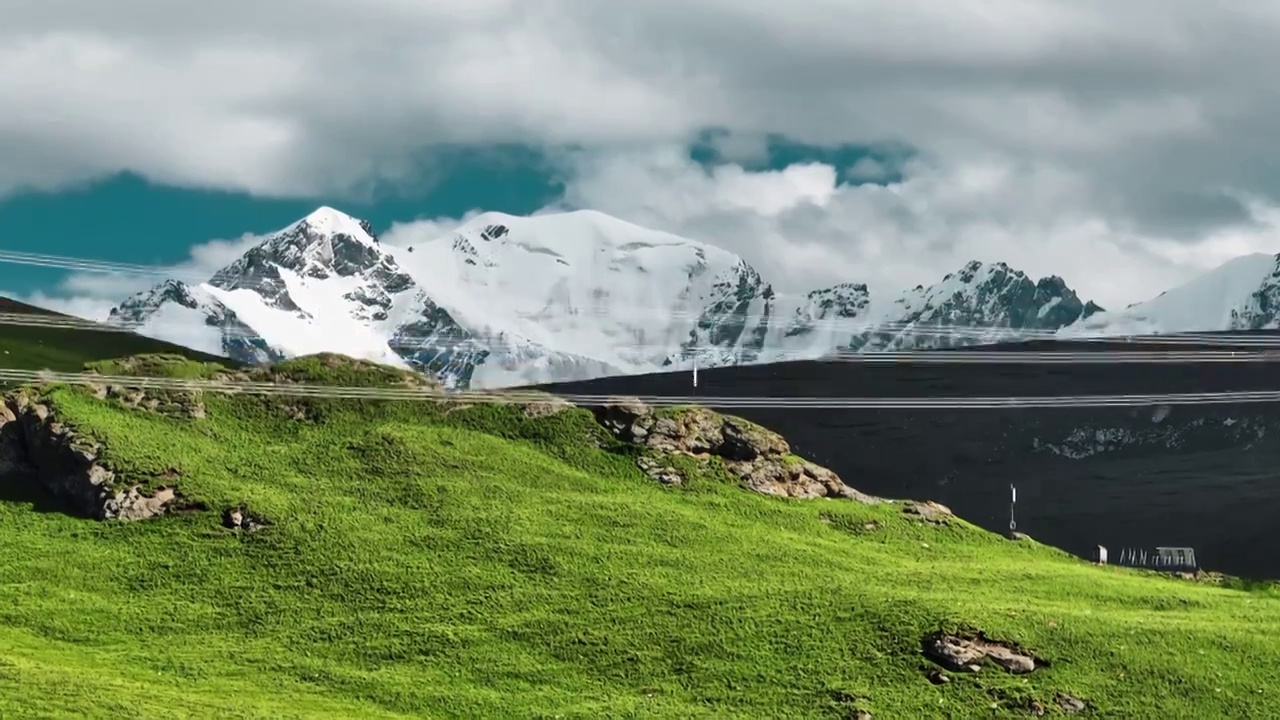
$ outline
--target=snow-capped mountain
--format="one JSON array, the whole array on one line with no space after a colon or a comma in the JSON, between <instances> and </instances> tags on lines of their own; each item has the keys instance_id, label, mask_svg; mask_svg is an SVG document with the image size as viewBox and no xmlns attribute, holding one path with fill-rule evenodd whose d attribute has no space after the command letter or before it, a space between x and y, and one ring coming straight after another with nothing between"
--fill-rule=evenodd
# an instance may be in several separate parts
<instances>
[{"instance_id":1,"label":"snow-capped mountain","mask_svg":"<svg viewBox=\"0 0 1280 720\"><path fill-rule=\"evenodd\" d=\"M691 361L691 352L722 353L726 357L754 357L760 350L759 327L766 324L773 292L756 271L736 255L703 243L640 227L597 212L579 211L522 218L496 213L483 213L446 237L394 250L396 259L418 280L421 287L491 351L476 373L476 386L493 387L562 378L582 379L604 375L643 372Z\"/></svg>"},{"instance_id":2,"label":"snow-capped mountain","mask_svg":"<svg viewBox=\"0 0 1280 720\"><path fill-rule=\"evenodd\" d=\"M488 388L685 368L823 357L837 350L869 351L960 346L1043 335L1109 335L1276 327L1280 303L1280 269L1274 256L1247 256L1148 302L1111 313L1079 297L1058 276L1036 280L1002 263L972 262L933 285L878 297L864 284L846 283L790 297L780 296L757 270L735 254L708 244L640 227L592 210L521 217L485 212L443 237L399 248L380 242L369 225L330 208L323 208L271 235L205 282L191 285L172 279L113 308L108 321L160 338L252 363L327 350L433 373L453 387Z\"/></svg>"},{"instance_id":3,"label":"snow-capped mountain","mask_svg":"<svg viewBox=\"0 0 1280 720\"><path fill-rule=\"evenodd\" d=\"M1147 335L1194 332L1255 330L1280 328L1280 255L1251 254L1238 257L1150 300L1132 305L1120 311L1097 313L1063 330L1062 335L1081 336Z\"/></svg>"},{"instance_id":4,"label":"snow-capped mountain","mask_svg":"<svg viewBox=\"0 0 1280 720\"><path fill-rule=\"evenodd\" d=\"M454 386L489 387L640 372L693 362L693 354L706 354L712 364L760 359L771 318L773 291L745 261L724 250L587 211L521 218L491 212L478 216L447 237L398 249L381 244L367 225L328 207L321 210L270 236L231 265L194 287L172 280L126 301L111 312L109 322L249 362L329 350L432 372Z\"/></svg>"},{"instance_id":5,"label":"snow-capped mountain","mask_svg":"<svg viewBox=\"0 0 1280 720\"><path fill-rule=\"evenodd\" d=\"M985 264L974 260L957 272L946 275L940 283L927 287L919 286L902 294L887 308L880 310L876 329L857 334L849 345L856 350L947 348L1020 339L1031 333L1040 334L1055 331L1101 312L1102 308L1091 301L1083 302L1061 277L1053 276L1036 281L1003 263Z\"/></svg>"}]
</instances>

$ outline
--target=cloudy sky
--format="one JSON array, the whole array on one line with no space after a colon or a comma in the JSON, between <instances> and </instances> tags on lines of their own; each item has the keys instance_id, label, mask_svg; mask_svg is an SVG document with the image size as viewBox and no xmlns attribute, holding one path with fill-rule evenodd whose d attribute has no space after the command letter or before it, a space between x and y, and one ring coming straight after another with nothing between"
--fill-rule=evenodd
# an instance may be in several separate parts
<instances>
[{"instance_id":1,"label":"cloudy sky","mask_svg":"<svg viewBox=\"0 0 1280 720\"><path fill-rule=\"evenodd\" d=\"M1034 275L1060 274L1083 294L1111 307L1141 300L1240 253L1280 251L1280 86L1268 77L1280 61L1280 5L1271 0L986 0L655 0L610 4L592 0L232 0L197 4L152 0L17 0L6 3L0 42L0 249L144 263L184 263L197 269L225 261L243 233L272 231L323 202L371 219L381 229L422 219L440 227L476 208L528 213L547 206L592 208L736 250L787 291L853 279L886 288L932 282L971 259L1005 261ZM93 314L131 286L4 264L0 288Z\"/></svg>"}]
</instances>

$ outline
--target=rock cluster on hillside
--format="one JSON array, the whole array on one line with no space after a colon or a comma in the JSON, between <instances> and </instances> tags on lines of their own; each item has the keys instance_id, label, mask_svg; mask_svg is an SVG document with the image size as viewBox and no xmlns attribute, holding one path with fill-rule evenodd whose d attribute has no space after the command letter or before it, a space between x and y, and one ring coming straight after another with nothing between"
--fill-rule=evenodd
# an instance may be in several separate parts
<instances>
[{"instance_id":1,"label":"rock cluster on hillside","mask_svg":"<svg viewBox=\"0 0 1280 720\"><path fill-rule=\"evenodd\" d=\"M119 475L101 460L101 444L79 434L56 419L48 405L27 391L19 391L8 396L0 407L0 475L6 476L9 482L35 482L72 513L101 520L140 520L180 510L192 509L175 486L178 475L173 469L156 478L126 478Z\"/></svg>"},{"instance_id":2,"label":"rock cluster on hillside","mask_svg":"<svg viewBox=\"0 0 1280 720\"><path fill-rule=\"evenodd\" d=\"M715 458L748 489L770 495L799 498L840 497L867 503L882 502L848 486L833 471L793 455L787 441L776 433L739 418L721 415L708 409L695 407L672 410L656 410L638 401L622 401L595 409L597 420L618 438L647 448L652 454L640 458L638 464L650 475L664 484L681 484L684 480L676 468L661 462L662 457L683 456L703 461Z\"/></svg>"}]
</instances>

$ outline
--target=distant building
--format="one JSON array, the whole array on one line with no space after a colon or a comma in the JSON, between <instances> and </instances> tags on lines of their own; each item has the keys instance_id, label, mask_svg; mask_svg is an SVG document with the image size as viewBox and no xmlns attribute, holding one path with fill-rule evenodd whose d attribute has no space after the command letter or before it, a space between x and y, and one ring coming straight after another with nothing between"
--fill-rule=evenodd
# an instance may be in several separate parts
<instances>
[{"instance_id":1,"label":"distant building","mask_svg":"<svg viewBox=\"0 0 1280 720\"><path fill-rule=\"evenodd\" d=\"M1157 561L1160 566L1175 569L1196 569L1198 566L1196 561L1194 549L1189 547L1156 547L1156 553Z\"/></svg>"}]
</instances>

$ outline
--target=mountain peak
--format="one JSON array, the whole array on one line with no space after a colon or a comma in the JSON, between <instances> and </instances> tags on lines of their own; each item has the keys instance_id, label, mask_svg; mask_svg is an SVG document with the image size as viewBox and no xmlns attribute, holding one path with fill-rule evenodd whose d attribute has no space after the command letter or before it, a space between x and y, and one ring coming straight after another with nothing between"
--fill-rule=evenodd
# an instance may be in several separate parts
<instances>
[{"instance_id":1,"label":"mountain peak","mask_svg":"<svg viewBox=\"0 0 1280 720\"><path fill-rule=\"evenodd\" d=\"M377 239L372 230L371 224L367 221L355 218L329 206L321 206L286 230L281 232L287 232L304 224L312 230L312 235L318 237L341 235L349 237L358 242L369 243L376 243Z\"/></svg>"},{"instance_id":2,"label":"mountain peak","mask_svg":"<svg viewBox=\"0 0 1280 720\"><path fill-rule=\"evenodd\" d=\"M1095 304L1082 302L1060 277L1050 276L1037 282L1003 262L987 263L973 259L957 271L946 275L939 283L906 291L895 300L881 328L854 338L852 349L894 349L956 346L1013 339L1023 336L1026 331L1054 331L1102 310ZM957 327L969 329L958 334L950 329Z\"/></svg>"},{"instance_id":3,"label":"mountain peak","mask_svg":"<svg viewBox=\"0 0 1280 720\"><path fill-rule=\"evenodd\" d=\"M107 322L122 325L139 322L162 305L168 303L190 309L197 309L199 302L189 285L177 279L167 279L148 290L136 294L110 309Z\"/></svg>"},{"instance_id":4,"label":"mountain peak","mask_svg":"<svg viewBox=\"0 0 1280 720\"><path fill-rule=\"evenodd\" d=\"M335 350L417 367L458 386L487 387L603 376L697 364L707 366L823 356L837 349L869 350L967 346L1055 333L1104 311L1092 302L1083 302L1059 275L1034 279L1003 262L967 261L934 284L875 300L864 283L847 282L796 295L778 293L746 260L724 248L639 225L598 211L578 210L519 216L498 212L478 213L449 233L409 247L380 246L367 223L326 205L269 236L203 285L164 283L131 299L112 314L114 320L139 325L172 316L194 327L193 318L222 331L222 350L239 359ZM1206 326L1254 327L1280 325L1280 273L1275 256L1251 256L1232 262L1198 282L1229 301ZM1164 322L1179 290L1143 309ZM1206 292L1196 291L1189 308L1204 308Z\"/></svg>"},{"instance_id":5,"label":"mountain peak","mask_svg":"<svg viewBox=\"0 0 1280 720\"><path fill-rule=\"evenodd\" d=\"M396 293L413 286L413 280L401 271L393 259L382 249L367 223L325 206L283 229L272 233L230 265L217 272L209 281L209 286L226 291L245 289L255 291L269 307L296 313L302 312L292 298L283 270L308 280L321 281L336 277L375 282L380 291Z\"/></svg>"},{"instance_id":6,"label":"mountain peak","mask_svg":"<svg viewBox=\"0 0 1280 720\"><path fill-rule=\"evenodd\" d=\"M350 276L371 268L383 261L383 254L368 222L354 218L330 207L323 206L302 219L281 230L267 236L261 243L250 250L236 263L220 272L210 282L216 286L223 286L229 277L243 270L269 265L290 270L310 277L323 278L335 273L340 276Z\"/></svg>"}]
</instances>

